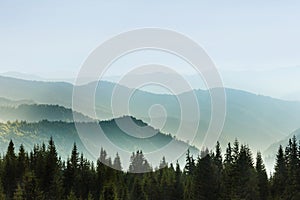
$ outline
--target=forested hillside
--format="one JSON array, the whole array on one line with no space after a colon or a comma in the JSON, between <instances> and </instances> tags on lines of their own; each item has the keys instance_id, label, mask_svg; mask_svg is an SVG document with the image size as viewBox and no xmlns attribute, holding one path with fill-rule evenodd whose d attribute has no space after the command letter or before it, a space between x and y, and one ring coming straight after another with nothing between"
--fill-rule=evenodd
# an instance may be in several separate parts
<instances>
[{"instance_id":1,"label":"forested hillside","mask_svg":"<svg viewBox=\"0 0 300 200\"><path fill-rule=\"evenodd\" d=\"M77 115L74 117L80 122L88 122L93 121L92 119L80 113L73 111L62 106L57 105L37 104L19 104L21 105L13 106L0 106L0 118L3 122L10 121L15 121L15 120L31 122L37 122L42 120L55 121L59 121L72 122L75 120L74 119L73 115Z\"/></svg>"},{"instance_id":2,"label":"forested hillside","mask_svg":"<svg viewBox=\"0 0 300 200\"><path fill-rule=\"evenodd\" d=\"M221 135L220 142L224 147L228 141L238 138L243 142L246 142L256 150L263 150L271 144L284 138L289 135L292 131L298 128L300 121L300 103L282 100L238 90L230 89L226 88L227 106L226 120L223 131ZM74 85L62 82L53 82L31 81L0 76L0 92L1 96L14 100L29 99L38 104L50 104L63 106L67 108L72 108L72 94ZM148 117L148 110L152 105L157 104L164 106L168 117L162 131L168 133L175 134L180 121L183 120L187 123L196 119L181 119L181 115L180 106L175 95L170 95L156 94L134 89L134 92L129 103L130 114L146 122L155 128L155 124L150 124L152 122ZM108 119L113 118L111 104L112 93L116 85L119 86L124 94L131 92L130 88L103 81L77 86L84 91L88 91L95 86L95 107L98 120ZM208 90L194 90L199 105L201 115L199 131L193 145L201 147L203 136L206 132L210 121L211 114L210 95ZM94 111L84 108L77 111L89 116L93 116ZM86 102L86 95L82 95L78 101L82 102ZM180 98L186 98L189 93L181 93ZM161 121L160 117L159 119L152 121ZM189 132L188 127L185 131ZM120 100L123 97L119 96ZM7 86L10 86L8 90Z\"/></svg>"},{"instance_id":3,"label":"forested hillside","mask_svg":"<svg viewBox=\"0 0 300 200\"><path fill-rule=\"evenodd\" d=\"M126 173L121 171L122 165L118 154L113 158L108 157L106 152L102 148L97 163L90 162L79 153L75 143L67 161L60 160L53 139L49 140L48 145L35 145L31 151L27 152L21 144L18 151L11 140L6 152L0 160L0 199L60 199L73 200L86 199L90 200L95 199L107 200L126 199L134 200L151 199L155 200L159 199L170 200L180 199L191 200L239 199L252 200L283 199L298 200L300 196L300 170L299 166L300 162L299 147L295 137L292 138L285 150L280 146L278 150L274 174L268 179L261 155L258 152L255 162L248 145L240 145L237 139L231 146L230 142L223 155L218 142L214 152L202 151L198 157L193 157L187 151L185 167L182 171L179 164L174 165L166 163L164 156L160 164L160 170L142 174L134 174L129 172L146 169L151 169L151 165L145 158L142 152L138 151L132 154L129 168ZM108 167L112 165L115 169Z\"/></svg>"},{"instance_id":4,"label":"forested hillside","mask_svg":"<svg viewBox=\"0 0 300 200\"><path fill-rule=\"evenodd\" d=\"M67 159L69 152L72 148L73 143L76 142L79 150L84 153L89 160L97 160L94 155L98 155L103 138L99 138L99 125L106 134L101 137L106 137L115 145L127 151L132 152L138 150L142 150L145 152L152 152L163 147L174 140L176 148L173 153L179 149L188 149L190 145L169 135L162 133L148 125L142 121L128 116L111 120L98 122L83 122L77 123L77 128L73 122L51 121L44 120L39 122L13 121L15 122L0 123L0 151L5 152L8 143L12 138L17 146L23 144L26 149L31 149L34 144L39 144L47 141L51 136L56 143L56 145L62 159ZM131 120L139 126L144 127L141 129L128 127L132 135L129 135L117 126L116 121L123 124L128 122L128 120ZM198 154L198 149L194 147L190 147L193 154ZM80 136L77 131L78 126L85 132ZM107 152L115 153L113 148L107 148ZM159 162L159 158L157 161L150 160L155 164ZM82 142L83 138L86 142L86 147ZM128 160L124 160L124 164L128 165ZM142 135L147 136L147 138L140 138ZM148 135L154 133L155 135L148 137ZM167 152L165 156L168 156ZM133 135L138 137L131 136Z\"/></svg>"}]
</instances>

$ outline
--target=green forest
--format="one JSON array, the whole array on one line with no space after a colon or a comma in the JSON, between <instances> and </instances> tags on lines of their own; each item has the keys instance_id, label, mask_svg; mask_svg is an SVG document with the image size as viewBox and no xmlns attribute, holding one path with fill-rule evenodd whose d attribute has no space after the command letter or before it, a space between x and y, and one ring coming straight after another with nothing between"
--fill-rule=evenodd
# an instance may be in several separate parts
<instances>
[{"instance_id":1,"label":"green forest","mask_svg":"<svg viewBox=\"0 0 300 200\"><path fill-rule=\"evenodd\" d=\"M69 157L66 161L61 160L57 152L53 139L49 140L48 144L34 145L32 152L27 152L22 144L18 150L10 140L6 153L0 158L0 176L1 180L0 191L0 199L28 200L43 199L89 200L93 199L114 200L120 199L137 200L146 200L157 199L172 200L176 199L197 200L233 199L258 200L276 199L295 200L300 200L300 145L294 136L286 147L279 146L274 171L270 177L267 176L261 153L258 152L254 159L250 149L247 145L240 144L236 139L233 144L229 143L223 154L218 142L214 151L204 150L196 159L187 151L186 155L186 164L182 168L178 165L167 164L163 156L158 170L153 169L148 173L130 173L152 168L144 156L142 150L132 153L130 166L127 172L121 172L122 164L118 154L112 159L102 148L97 163L90 162L79 152L75 143ZM112 165L115 169L108 167Z\"/></svg>"}]
</instances>

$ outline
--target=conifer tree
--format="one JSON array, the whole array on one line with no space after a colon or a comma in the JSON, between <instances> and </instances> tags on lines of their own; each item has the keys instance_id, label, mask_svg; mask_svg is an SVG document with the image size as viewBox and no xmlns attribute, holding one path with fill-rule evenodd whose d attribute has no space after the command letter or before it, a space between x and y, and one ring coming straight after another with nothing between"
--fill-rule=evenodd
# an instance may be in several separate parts
<instances>
[{"instance_id":1,"label":"conifer tree","mask_svg":"<svg viewBox=\"0 0 300 200\"><path fill-rule=\"evenodd\" d=\"M187 175L191 175L193 172L195 168L195 162L194 158L190 155L190 151L188 148L186 155L186 164L184 170L184 171Z\"/></svg>"},{"instance_id":2,"label":"conifer tree","mask_svg":"<svg viewBox=\"0 0 300 200\"><path fill-rule=\"evenodd\" d=\"M283 197L284 192L287 185L287 176L288 174L286 164L285 157L282 146L280 145L276 158L275 170L273 180L272 189L273 197Z\"/></svg>"},{"instance_id":3,"label":"conifer tree","mask_svg":"<svg viewBox=\"0 0 300 200\"><path fill-rule=\"evenodd\" d=\"M258 183L258 191L260 199L261 200L267 200L269 197L269 188L268 179L264 164L263 165L263 160L260 152L257 153L256 162L256 168Z\"/></svg>"},{"instance_id":4,"label":"conifer tree","mask_svg":"<svg viewBox=\"0 0 300 200\"><path fill-rule=\"evenodd\" d=\"M142 183L139 177L136 177L131 191L130 198L130 199L139 200L145 200L147 199L143 188Z\"/></svg>"},{"instance_id":5,"label":"conifer tree","mask_svg":"<svg viewBox=\"0 0 300 200\"><path fill-rule=\"evenodd\" d=\"M182 180L183 182L182 177L182 172L180 168L180 166L177 160L176 164L175 177L175 181L174 196L178 198L176 199L183 199L183 189Z\"/></svg>"},{"instance_id":6,"label":"conifer tree","mask_svg":"<svg viewBox=\"0 0 300 200\"><path fill-rule=\"evenodd\" d=\"M248 147L244 145L242 145L237 160L236 164L237 164L236 168L237 172L236 185L235 195L240 199L247 199L254 200L258 199L258 188L257 179L253 165L253 163L251 153Z\"/></svg>"},{"instance_id":7,"label":"conifer tree","mask_svg":"<svg viewBox=\"0 0 300 200\"><path fill-rule=\"evenodd\" d=\"M17 159L14 150L14 143L10 140L6 155L5 154L4 164L4 168L2 182L4 189L4 190L9 199L10 198L12 197L17 185L17 178L16 159Z\"/></svg>"},{"instance_id":8,"label":"conifer tree","mask_svg":"<svg viewBox=\"0 0 300 200\"><path fill-rule=\"evenodd\" d=\"M24 174L27 168L27 161L28 157L25 152L24 145L23 147L22 143L19 149L19 152L17 162L17 178L20 182L21 181Z\"/></svg>"},{"instance_id":9,"label":"conifer tree","mask_svg":"<svg viewBox=\"0 0 300 200\"><path fill-rule=\"evenodd\" d=\"M286 198L290 199L294 198L296 194L300 191L300 182L299 180L300 176L299 165L298 148L298 144L295 135L294 135L292 139L289 141L289 145L287 148L287 152L286 159L288 174L288 180L287 178L288 186L286 187L285 196Z\"/></svg>"},{"instance_id":10,"label":"conifer tree","mask_svg":"<svg viewBox=\"0 0 300 200\"><path fill-rule=\"evenodd\" d=\"M215 166L210 154L209 154L202 158L199 157L197 163L195 172L194 185L195 189L194 190L196 199L203 200L212 200L217 199L218 184L217 183L217 175Z\"/></svg>"},{"instance_id":11,"label":"conifer tree","mask_svg":"<svg viewBox=\"0 0 300 200\"><path fill-rule=\"evenodd\" d=\"M117 153L113 163L113 168L120 171L122 170L121 161L119 154Z\"/></svg>"}]
</instances>

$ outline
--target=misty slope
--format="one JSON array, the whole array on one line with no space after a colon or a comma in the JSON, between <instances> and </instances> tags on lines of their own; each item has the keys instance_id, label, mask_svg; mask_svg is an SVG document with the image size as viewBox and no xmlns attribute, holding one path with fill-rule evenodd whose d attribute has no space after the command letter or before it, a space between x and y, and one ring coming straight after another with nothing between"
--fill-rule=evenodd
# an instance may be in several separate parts
<instances>
[{"instance_id":1,"label":"misty slope","mask_svg":"<svg viewBox=\"0 0 300 200\"><path fill-rule=\"evenodd\" d=\"M1 96L9 99L16 100L28 99L32 100L37 103L50 104L58 104L67 107L71 106L72 89L72 85L67 83L59 82L53 82L31 81L25 80L12 78L8 77L0 76L0 92Z\"/></svg>"},{"instance_id":2,"label":"misty slope","mask_svg":"<svg viewBox=\"0 0 300 200\"><path fill-rule=\"evenodd\" d=\"M300 141L300 129L296 129L298 130L294 131L290 134L282 139L278 141L273 143L267 147L267 148L263 153L266 166L266 167L270 172L274 171L274 168L276 159L276 155L278 151L280 145L282 145L283 149L284 148L288 145L289 138L290 139L295 135L298 141L299 139Z\"/></svg>"},{"instance_id":3,"label":"misty slope","mask_svg":"<svg viewBox=\"0 0 300 200\"><path fill-rule=\"evenodd\" d=\"M282 145L284 147L288 145L288 143L289 139L290 139L294 136L296 136L297 140L300 140L300 129L297 129L297 130L293 132L289 135L283 139L277 142L272 144L267 148L265 152L264 151L265 156L268 156L275 157L276 154L280 145Z\"/></svg>"},{"instance_id":4,"label":"misty slope","mask_svg":"<svg viewBox=\"0 0 300 200\"><path fill-rule=\"evenodd\" d=\"M82 144L74 128L74 123L58 122L41 121L37 123L18 122L4 123L0 123L0 147L1 152L5 152L10 139L12 139L17 148L21 144L23 144L27 150L30 150L33 146L35 144L47 143L51 136L52 136L56 144L57 149L60 154L65 160L72 149L73 144L75 141L80 150L84 152L88 157L90 157L85 148Z\"/></svg>"},{"instance_id":5,"label":"misty slope","mask_svg":"<svg viewBox=\"0 0 300 200\"><path fill-rule=\"evenodd\" d=\"M29 104L27 105L34 104L34 101L30 100L11 100L6 98L0 97L0 106L7 107L14 107L24 104Z\"/></svg>"},{"instance_id":6,"label":"misty slope","mask_svg":"<svg viewBox=\"0 0 300 200\"><path fill-rule=\"evenodd\" d=\"M226 89L227 103L227 115L224 127L220 140L224 146L227 141L233 141L236 137L242 142L249 144L251 148L263 151L266 147L284 137L300 126L300 102L294 102L284 101L237 90ZM28 81L5 77L0 77L0 92L3 97L10 98L15 100L24 99L31 99L37 103L50 104L58 104L67 107L71 107L73 86L71 84L59 82L44 82ZM165 125L161 130L165 132L175 134L179 124L181 112L180 111L180 106L175 96L159 94L154 94L138 90L136 90L132 96L129 104L130 110L130 114L150 124L148 113L149 108L154 104L162 104L168 114L168 118ZM113 83L105 82L98 84L94 82L89 84L80 86L84 91L98 85L95 95L95 102L97 115L100 120L112 118L112 112L110 107L112 92L115 85ZM200 126L196 140L194 144L199 146L207 129L211 114L209 91L197 90L195 91L200 108L201 117ZM128 88L121 86L124 93L132 91ZM87 115L92 114L79 109L78 111ZM188 93L183 93L181 98L187 98ZM85 95L82 95L81 102L85 103ZM155 116L158 118L153 122L162 120L159 116ZM184 119L189 123L194 119ZM151 126L156 127L155 123L151 122ZM190 132L188 127L185 132ZM7 85L12 86L7 89ZM185 140L184 138L178 138Z\"/></svg>"},{"instance_id":7,"label":"misty slope","mask_svg":"<svg viewBox=\"0 0 300 200\"><path fill-rule=\"evenodd\" d=\"M19 120L17 121L37 122L42 120L55 121L61 121L70 122L74 121L73 116L73 114L76 115L76 119L81 122L85 122L92 121L92 119L80 113L76 112L73 113L71 109L68 109L61 106L55 105L44 105L46 104L41 105L33 104L29 105L25 104L22 104L15 107L5 106L0 106L0 120L5 122L8 121L12 121Z\"/></svg>"},{"instance_id":8,"label":"misty slope","mask_svg":"<svg viewBox=\"0 0 300 200\"><path fill-rule=\"evenodd\" d=\"M0 123L0 151L5 152L10 139L12 139L17 146L23 143L27 150L31 149L34 144L40 144L43 142L47 143L47 142L52 135L58 151L64 160L69 156L74 142L77 144L79 151L84 153L86 157L92 160L96 160L92 155L98 155L102 146L100 142L104 140L95 140L99 134L98 129L99 123L105 134L103 137L108 137L113 144L108 145L112 148L104 148L113 156L116 154L114 144L131 153L137 150L143 150L144 153L151 152L163 147L174 139L169 135L158 132L152 137L141 139L133 137L124 132L116 126L116 121L121 122L125 120L131 119L139 126L146 127L142 132L135 128L130 128L131 134L142 136L155 129L140 120L130 117L124 117L107 121L96 122L78 123L77 126L84 129L84 135L80 138L74 124L75 123L41 121L36 123L18 122ZM189 145L179 140L174 140L178 149L189 147ZM196 156L198 153L198 149L191 147L191 152ZM162 157L157 160L153 159L148 161L153 161L153 163L158 164ZM88 146L84 146L81 139L85 140ZM128 160L124 160L124 164L128 164ZM168 153L165 154L166 158L168 159ZM126 156L124 159L128 159ZM183 164L184 159L182 161Z\"/></svg>"}]
</instances>

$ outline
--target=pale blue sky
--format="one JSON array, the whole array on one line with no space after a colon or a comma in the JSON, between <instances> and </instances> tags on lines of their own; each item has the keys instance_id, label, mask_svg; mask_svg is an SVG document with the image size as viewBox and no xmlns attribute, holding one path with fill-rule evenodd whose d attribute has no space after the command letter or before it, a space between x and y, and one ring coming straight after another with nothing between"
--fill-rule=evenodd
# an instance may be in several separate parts
<instances>
[{"instance_id":1,"label":"pale blue sky","mask_svg":"<svg viewBox=\"0 0 300 200\"><path fill-rule=\"evenodd\" d=\"M214 61L220 70L258 70L300 66L300 1L278 1L270 0L260 1L256 0L250 1L178 1L174 0L156 1L88 1L33 1L29 0L23 1L6 1L0 0L0 72L15 71L34 74L49 78L71 77L76 75L80 67L90 52L105 40L121 32L144 27L158 27L171 29L187 35L200 44Z\"/></svg>"},{"instance_id":2,"label":"pale blue sky","mask_svg":"<svg viewBox=\"0 0 300 200\"><path fill-rule=\"evenodd\" d=\"M300 65L300 24L300 6L299 1L251 1L247 2L237 1L141 1L29 1L6 1L0 0L0 71L17 71L47 75L55 75L54 71L69 71L73 73L77 71L84 60L93 49L103 41L118 33L141 27L157 27L173 29L188 35L202 45L220 68L258 68L287 67Z\"/></svg>"}]
</instances>

